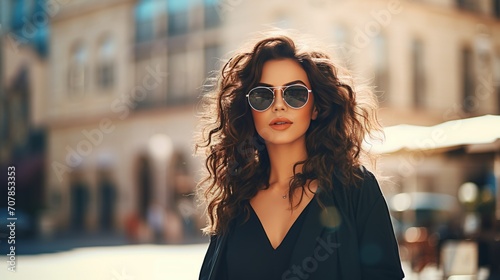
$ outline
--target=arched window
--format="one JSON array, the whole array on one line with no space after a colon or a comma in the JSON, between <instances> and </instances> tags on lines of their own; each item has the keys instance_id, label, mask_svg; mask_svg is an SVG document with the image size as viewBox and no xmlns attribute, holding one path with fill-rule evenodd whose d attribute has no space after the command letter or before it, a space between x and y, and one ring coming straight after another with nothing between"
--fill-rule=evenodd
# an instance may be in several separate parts
<instances>
[{"instance_id":1,"label":"arched window","mask_svg":"<svg viewBox=\"0 0 500 280\"><path fill-rule=\"evenodd\" d=\"M89 207L91 200L90 192L88 183L85 179L82 173L78 171L74 171L71 175L70 180L70 221L71 229L77 231L81 231L87 229L86 221L89 214Z\"/></svg>"},{"instance_id":2,"label":"arched window","mask_svg":"<svg viewBox=\"0 0 500 280\"><path fill-rule=\"evenodd\" d=\"M115 81L114 60L115 47L114 42L111 37L105 37L99 44L98 54L98 58L97 79L98 87L102 89L108 89L113 87Z\"/></svg>"},{"instance_id":3,"label":"arched window","mask_svg":"<svg viewBox=\"0 0 500 280\"><path fill-rule=\"evenodd\" d=\"M117 200L117 187L112 177L112 170L104 169L98 171L98 194L99 224L101 230L113 230L115 225L115 216Z\"/></svg>"},{"instance_id":4,"label":"arched window","mask_svg":"<svg viewBox=\"0 0 500 280\"><path fill-rule=\"evenodd\" d=\"M71 96L83 95L86 89L86 64L88 56L87 51L85 47L82 43L76 43L70 52L70 56L68 74L68 91Z\"/></svg>"},{"instance_id":5,"label":"arched window","mask_svg":"<svg viewBox=\"0 0 500 280\"><path fill-rule=\"evenodd\" d=\"M147 211L148 207L151 202L151 196L153 185L152 177L153 173L151 165L151 159L146 155L140 155L138 159L138 164L136 172L136 176L137 180L136 182L138 199L137 203L138 203L139 216L143 219L146 219L147 215Z\"/></svg>"}]
</instances>

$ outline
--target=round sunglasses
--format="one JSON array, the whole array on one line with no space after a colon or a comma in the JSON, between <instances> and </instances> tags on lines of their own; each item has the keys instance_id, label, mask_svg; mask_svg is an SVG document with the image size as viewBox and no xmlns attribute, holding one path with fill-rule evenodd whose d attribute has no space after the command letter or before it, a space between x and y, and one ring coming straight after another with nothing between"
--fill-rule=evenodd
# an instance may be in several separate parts
<instances>
[{"instance_id":1,"label":"round sunglasses","mask_svg":"<svg viewBox=\"0 0 500 280\"><path fill-rule=\"evenodd\" d=\"M281 87L273 87L259 86L250 90L246 96L248 100L249 105L256 111L263 112L270 108L274 102L275 98L275 89L279 88ZM304 85L300 84L294 84L282 87L282 97L286 104L291 108L295 109L299 109L305 106L309 99L309 93L313 92Z\"/></svg>"}]
</instances>

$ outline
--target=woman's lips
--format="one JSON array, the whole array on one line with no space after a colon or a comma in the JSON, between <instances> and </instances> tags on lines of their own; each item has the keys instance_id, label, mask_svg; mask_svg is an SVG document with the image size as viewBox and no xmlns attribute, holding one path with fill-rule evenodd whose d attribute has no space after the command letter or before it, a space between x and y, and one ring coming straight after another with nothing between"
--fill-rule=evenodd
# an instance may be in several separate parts
<instances>
[{"instance_id":1,"label":"woman's lips","mask_svg":"<svg viewBox=\"0 0 500 280\"><path fill-rule=\"evenodd\" d=\"M276 130L282 130L286 129L292 125L293 123L293 122L286 118L274 118L269 124L270 127Z\"/></svg>"}]
</instances>

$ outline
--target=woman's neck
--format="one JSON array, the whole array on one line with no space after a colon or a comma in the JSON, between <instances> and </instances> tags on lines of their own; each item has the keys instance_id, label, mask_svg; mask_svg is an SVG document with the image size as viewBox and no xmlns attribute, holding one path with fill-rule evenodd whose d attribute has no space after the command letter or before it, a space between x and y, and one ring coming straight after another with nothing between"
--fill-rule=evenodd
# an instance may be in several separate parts
<instances>
[{"instance_id":1,"label":"woman's neck","mask_svg":"<svg viewBox=\"0 0 500 280\"><path fill-rule=\"evenodd\" d=\"M304 141L298 141L293 143L276 145L272 144L266 145L270 162L270 175L269 180L270 188L279 188L279 190L288 190L290 179L294 176L293 167L295 163L307 159L307 153ZM302 164L300 164L294 169L298 173L302 171Z\"/></svg>"}]
</instances>

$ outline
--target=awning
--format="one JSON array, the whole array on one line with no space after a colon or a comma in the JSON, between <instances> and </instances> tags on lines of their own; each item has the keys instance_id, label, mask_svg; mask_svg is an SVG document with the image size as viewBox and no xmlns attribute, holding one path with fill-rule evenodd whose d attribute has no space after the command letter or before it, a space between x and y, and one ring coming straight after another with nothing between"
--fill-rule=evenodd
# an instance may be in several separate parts
<instances>
[{"instance_id":1,"label":"awning","mask_svg":"<svg viewBox=\"0 0 500 280\"><path fill-rule=\"evenodd\" d=\"M365 146L369 151L380 154L385 153L392 153L403 150L413 151L414 150L430 150L464 146L472 152L496 151L500 151L500 116L492 115L485 115L485 116L449 121L433 126L397 125L384 128L385 140L381 141L366 139Z\"/></svg>"}]
</instances>

